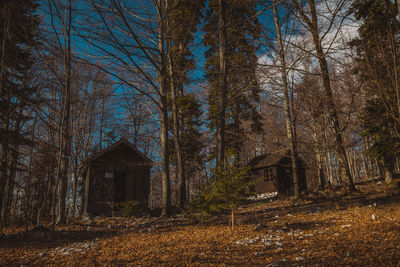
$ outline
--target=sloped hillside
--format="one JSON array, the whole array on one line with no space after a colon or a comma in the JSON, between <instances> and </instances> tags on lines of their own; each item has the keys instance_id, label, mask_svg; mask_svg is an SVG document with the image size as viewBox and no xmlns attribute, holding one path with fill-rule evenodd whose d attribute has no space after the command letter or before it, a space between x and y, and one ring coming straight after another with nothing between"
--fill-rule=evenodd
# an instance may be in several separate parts
<instances>
[{"instance_id":1,"label":"sloped hillside","mask_svg":"<svg viewBox=\"0 0 400 267\"><path fill-rule=\"evenodd\" d=\"M28 233L18 232L20 229L8 229L7 234L0 239L0 265L20 264L31 265L53 264L58 265L140 265L148 266L163 265L254 265L277 266L304 265L341 266L347 265L358 266L398 266L400 262L400 195L392 189L382 184L378 185L374 184L358 186L360 193L350 196L342 197L340 191L329 191L308 196L303 202L293 203L290 199L270 200L248 204L241 208L237 217L238 226L233 232L227 224L228 217L220 216L205 220L196 220L180 217L166 219L154 218L97 218L84 222L76 222L68 226L57 228L55 232L48 231L44 228L35 229Z\"/></svg>"}]
</instances>

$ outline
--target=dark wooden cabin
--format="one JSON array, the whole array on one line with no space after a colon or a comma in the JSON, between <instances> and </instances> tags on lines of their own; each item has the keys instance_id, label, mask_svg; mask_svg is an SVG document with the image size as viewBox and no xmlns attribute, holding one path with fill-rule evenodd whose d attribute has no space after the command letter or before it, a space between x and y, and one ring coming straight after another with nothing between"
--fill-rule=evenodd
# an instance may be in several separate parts
<instances>
[{"instance_id":1,"label":"dark wooden cabin","mask_svg":"<svg viewBox=\"0 0 400 267\"><path fill-rule=\"evenodd\" d=\"M294 191L290 153L286 150L257 156L252 159L249 164L251 168L251 175L253 179L257 181L255 185L255 189L257 193L279 192L277 194L289 195L293 195ZM298 158L298 174L300 185L300 190L304 192L307 188L306 183L306 178L304 164L302 160Z\"/></svg>"},{"instance_id":2,"label":"dark wooden cabin","mask_svg":"<svg viewBox=\"0 0 400 267\"><path fill-rule=\"evenodd\" d=\"M150 179L150 170L152 166L152 161L139 151L135 146L125 139L121 140L93 155L87 161L87 169L85 191L85 212L94 215L110 215L115 206L121 202L137 200L142 208L148 208L149 183Z\"/></svg>"}]
</instances>

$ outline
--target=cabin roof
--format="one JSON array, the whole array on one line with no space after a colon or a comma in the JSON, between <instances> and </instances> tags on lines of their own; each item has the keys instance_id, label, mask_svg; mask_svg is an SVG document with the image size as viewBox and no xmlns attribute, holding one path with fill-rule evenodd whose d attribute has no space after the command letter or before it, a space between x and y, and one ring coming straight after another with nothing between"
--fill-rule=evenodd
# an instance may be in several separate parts
<instances>
[{"instance_id":1,"label":"cabin roof","mask_svg":"<svg viewBox=\"0 0 400 267\"><path fill-rule=\"evenodd\" d=\"M134 144L130 143L127 139L123 138L122 137L119 141L112 144L106 148L90 156L87 161L90 163L98 159L107 153L117 149L119 147L124 145L136 153L142 158L144 162L148 163L149 165L153 165L153 161L146 156L141 152L140 152Z\"/></svg>"},{"instance_id":2,"label":"cabin roof","mask_svg":"<svg viewBox=\"0 0 400 267\"><path fill-rule=\"evenodd\" d=\"M269 166L278 165L281 160L285 158L289 158L290 157L289 150L285 149L266 154L260 155L253 158L249 163L250 167L253 168L260 168Z\"/></svg>"}]
</instances>

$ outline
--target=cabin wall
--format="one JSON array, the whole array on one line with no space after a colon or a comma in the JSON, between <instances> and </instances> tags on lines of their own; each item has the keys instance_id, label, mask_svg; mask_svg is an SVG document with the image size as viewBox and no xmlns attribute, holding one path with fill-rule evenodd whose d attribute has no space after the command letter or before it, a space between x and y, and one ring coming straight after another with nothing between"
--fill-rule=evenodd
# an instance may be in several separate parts
<instances>
[{"instance_id":1,"label":"cabin wall","mask_svg":"<svg viewBox=\"0 0 400 267\"><path fill-rule=\"evenodd\" d=\"M140 206L147 208L148 203L148 199L150 172L150 167L144 165L143 159L138 154L133 152L127 147L123 146L112 151L110 151L94 161L90 163L91 174L90 176L89 189L88 212L94 214L110 215L111 207L111 203L115 200L123 202L135 200L139 201ZM113 178L105 178L105 172L113 173ZM118 183L118 179L123 182L123 184Z\"/></svg>"},{"instance_id":2,"label":"cabin wall","mask_svg":"<svg viewBox=\"0 0 400 267\"><path fill-rule=\"evenodd\" d=\"M277 190L277 172L276 167L266 167L264 168L260 168L253 171L252 174L253 180L256 182L255 187L255 191L258 193L276 192ZM265 171L270 168L272 171L273 179L269 181L265 181Z\"/></svg>"},{"instance_id":3,"label":"cabin wall","mask_svg":"<svg viewBox=\"0 0 400 267\"><path fill-rule=\"evenodd\" d=\"M291 162L290 158L284 158L279 161L277 165L267 166L263 167L259 166L258 168L252 170L252 178L256 183L254 187L256 192L259 193L276 192L277 190L280 194L289 196L294 194L294 185L292 177L292 173ZM307 190L305 170L302 163L299 161L298 175L300 186L300 190L303 191ZM264 181L265 171L270 168L273 170L273 174L274 178L272 181Z\"/></svg>"}]
</instances>

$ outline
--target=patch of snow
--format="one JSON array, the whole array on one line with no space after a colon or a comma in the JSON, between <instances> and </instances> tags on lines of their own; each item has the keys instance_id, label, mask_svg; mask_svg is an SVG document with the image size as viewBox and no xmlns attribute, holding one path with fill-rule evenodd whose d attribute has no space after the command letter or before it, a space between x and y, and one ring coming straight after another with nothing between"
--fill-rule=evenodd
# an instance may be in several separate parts
<instances>
[{"instance_id":1,"label":"patch of snow","mask_svg":"<svg viewBox=\"0 0 400 267\"><path fill-rule=\"evenodd\" d=\"M64 247L58 247L49 252L51 253L50 254L56 255L57 254L65 255L66 256L70 255L74 253L80 253L83 251L94 247L98 245L94 242L77 242L79 243L74 243L68 246Z\"/></svg>"},{"instance_id":2,"label":"patch of snow","mask_svg":"<svg viewBox=\"0 0 400 267\"><path fill-rule=\"evenodd\" d=\"M251 196L247 199L251 200L255 200L270 199L276 197L278 192L268 192L270 193L265 193L257 194L253 196Z\"/></svg>"},{"instance_id":3,"label":"patch of snow","mask_svg":"<svg viewBox=\"0 0 400 267\"><path fill-rule=\"evenodd\" d=\"M272 246L272 243L268 241L262 240L262 243L267 246Z\"/></svg>"},{"instance_id":4,"label":"patch of snow","mask_svg":"<svg viewBox=\"0 0 400 267\"><path fill-rule=\"evenodd\" d=\"M341 225L341 228L347 228L351 227L351 224L347 224L345 225Z\"/></svg>"},{"instance_id":5,"label":"patch of snow","mask_svg":"<svg viewBox=\"0 0 400 267\"><path fill-rule=\"evenodd\" d=\"M265 236L257 236L254 238L249 238L247 237L243 239L239 240L238 240L234 243L237 245L243 245L247 246L248 245L260 243L266 246L271 246L274 244L279 247L283 246L284 245L280 242L278 241L281 241L281 237L272 235L267 235Z\"/></svg>"},{"instance_id":6,"label":"patch of snow","mask_svg":"<svg viewBox=\"0 0 400 267\"><path fill-rule=\"evenodd\" d=\"M236 245L245 245L252 244L258 241L260 238L258 235L257 237L253 239L249 238L247 238L247 237L241 240L236 241Z\"/></svg>"}]
</instances>

